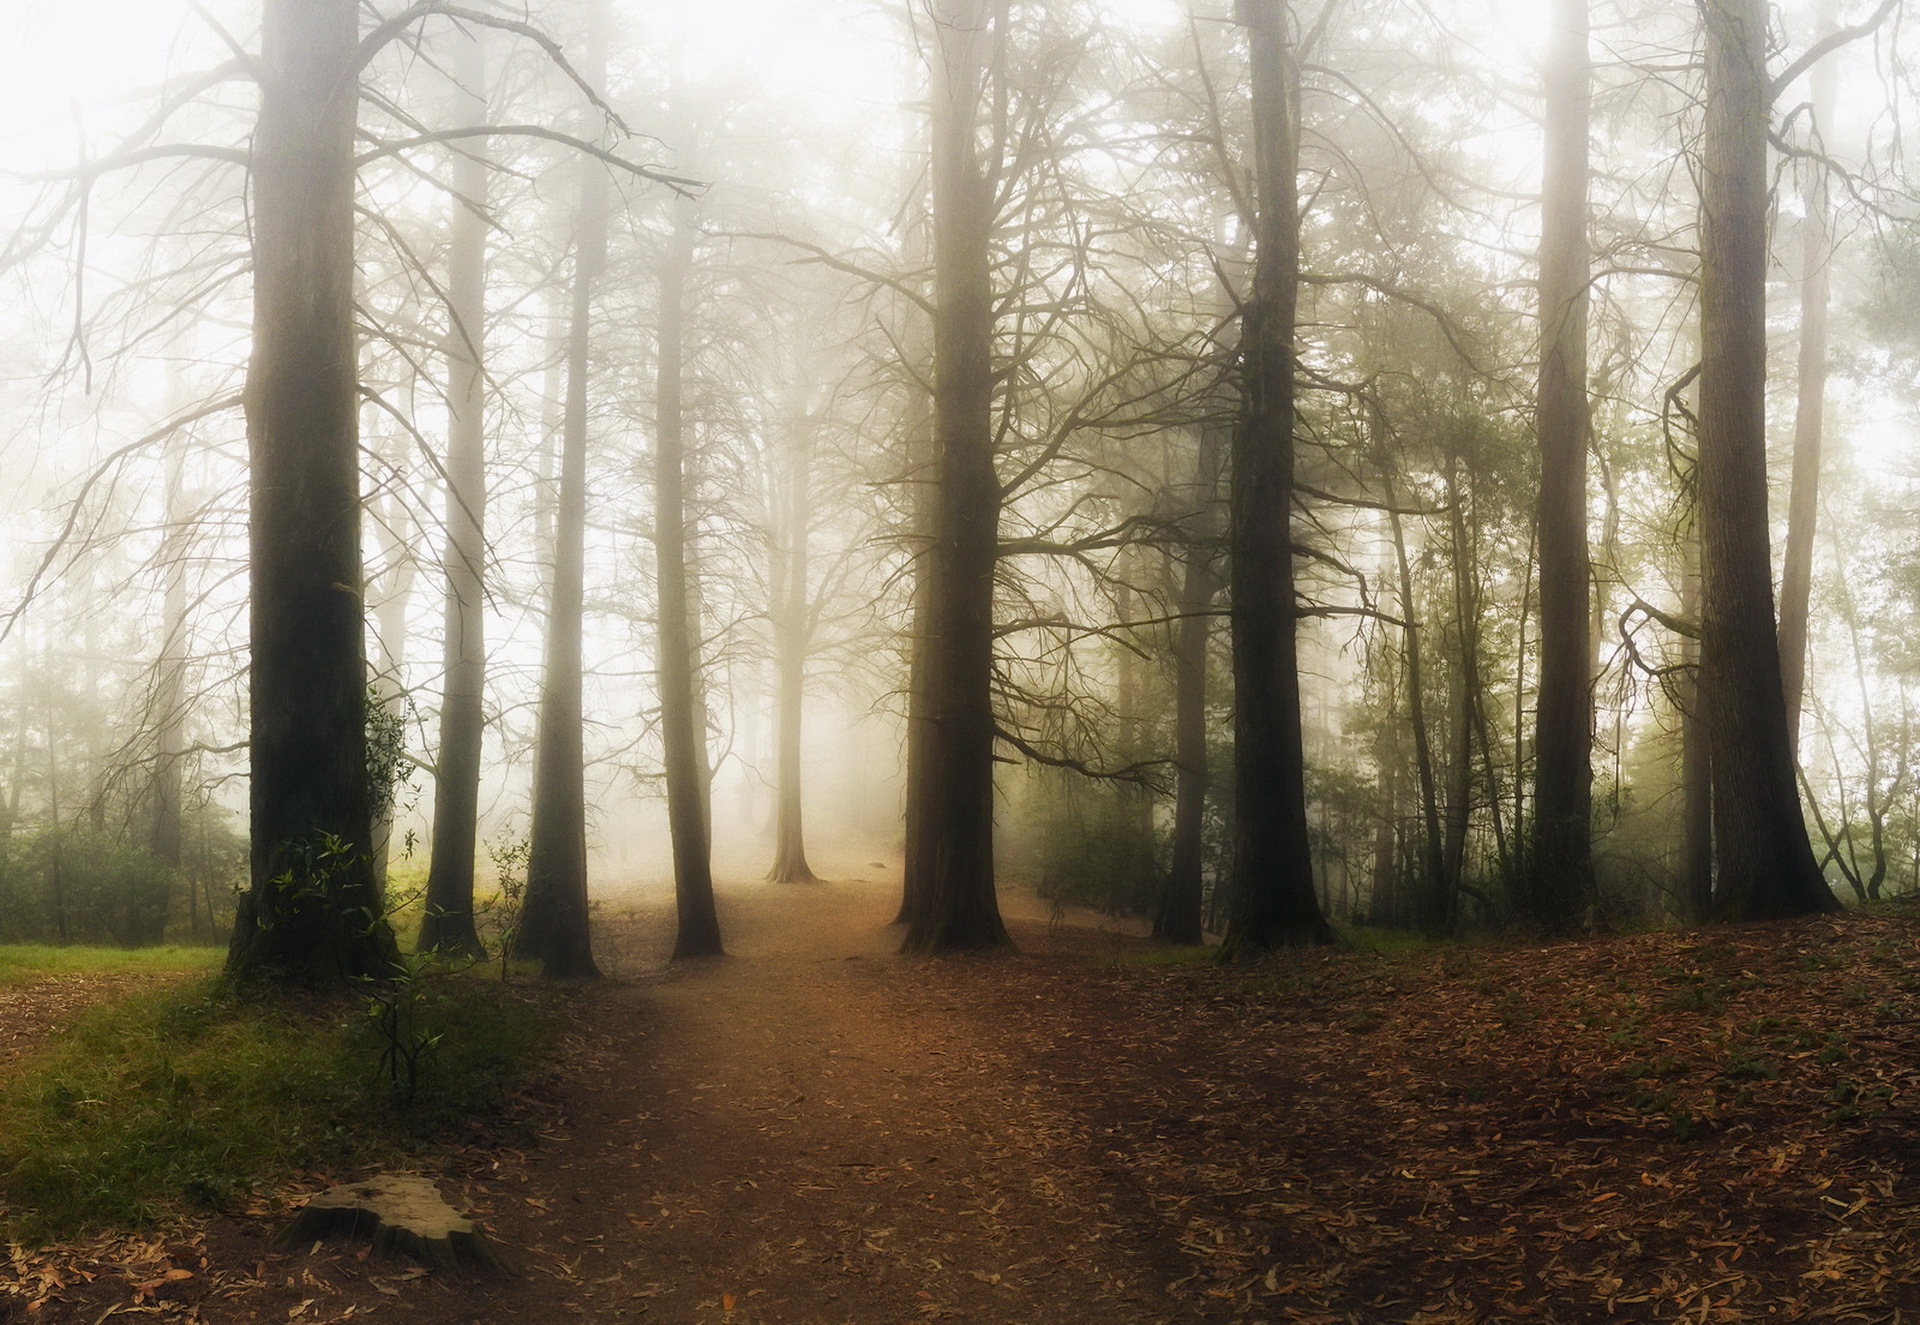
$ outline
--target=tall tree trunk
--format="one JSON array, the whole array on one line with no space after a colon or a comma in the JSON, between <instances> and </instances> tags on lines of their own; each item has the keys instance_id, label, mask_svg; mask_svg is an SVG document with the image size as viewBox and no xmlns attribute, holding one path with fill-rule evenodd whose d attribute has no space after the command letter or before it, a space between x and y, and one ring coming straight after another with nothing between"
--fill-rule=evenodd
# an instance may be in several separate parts
<instances>
[{"instance_id":1,"label":"tall tree trunk","mask_svg":"<svg viewBox=\"0 0 1920 1325\"><path fill-rule=\"evenodd\" d=\"M1304 755L1297 658L1297 609L1291 539L1294 467L1294 337L1299 262L1298 159L1299 78L1287 29L1293 16L1287 0L1241 0L1238 16L1248 31L1257 212L1253 292L1243 312L1241 354L1243 413L1232 444L1228 541L1230 615L1235 693L1235 826L1228 923L1222 953L1231 958L1288 945L1325 943L1333 938L1315 893L1306 815Z\"/></svg>"},{"instance_id":2,"label":"tall tree trunk","mask_svg":"<svg viewBox=\"0 0 1920 1325\"><path fill-rule=\"evenodd\" d=\"M1467 499L1458 480L1457 458L1450 454L1446 463L1446 493L1451 541L1451 568L1458 651L1453 672L1452 717L1442 861L1444 883L1440 893L1444 930L1457 928L1457 910L1465 876L1466 852L1472 824L1476 722L1481 684L1479 661L1479 612L1472 581L1475 553L1464 512Z\"/></svg>"},{"instance_id":3,"label":"tall tree trunk","mask_svg":"<svg viewBox=\"0 0 1920 1325\"><path fill-rule=\"evenodd\" d=\"M1206 716L1208 655L1211 636L1211 613L1219 591L1216 506L1224 450L1222 428L1203 427L1196 456L1192 534L1188 544L1177 602L1180 616L1175 635L1175 749L1176 783L1171 862L1165 890L1154 920L1153 937L1172 943L1197 945L1203 942L1203 826L1209 775Z\"/></svg>"},{"instance_id":4,"label":"tall tree trunk","mask_svg":"<svg viewBox=\"0 0 1920 1325\"><path fill-rule=\"evenodd\" d=\"M386 536L382 570L377 577L381 590L374 613L378 654L369 701L385 730L403 734L407 707L404 676L408 639L407 614L419 567L413 550L414 520L400 497L394 493L386 504L381 524ZM394 778L385 785L372 785L372 862L376 892L385 902L400 769L390 770Z\"/></svg>"},{"instance_id":5,"label":"tall tree trunk","mask_svg":"<svg viewBox=\"0 0 1920 1325\"><path fill-rule=\"evenodd\" d=\"M1535 786L1531 868L1524 902L1534 921L1551 932L1574 926L1593 891L1591 847L1592 649L1589 620L1591 570L1587 542L1586 460L1589 424L1587 378L1589 120L1591 108L1588 0L1553 0L1553 51L1546 73L1547 103L1540 256L1540 315L1542 332L1537 429L1542 464L1537 519L1540 572L1540 679L1535 738Z\"/></svg>"},{"instance_id":6,"label":"tall tree trunk","mask_svg":"<svg viewBox=\"0 0 1920 1325\"><path fill-rule=\"evenodd\" d=\"M524 900L511 951L515 956L540 960L544 973L553 978L594 978L600 974L591 952L585 821L582 646L589 358L593 289L605 266L607 246L607 183L600 161L582 159L580 199L576 216L575 267L567 345L567 375L558 488L554 508L552 581L537 732L532 811ZM604 83L607 16L605 0L597 0L590 14L591 34L579 68L592 86Z\"/></svg>"},{"instance_id":7,"label":"tall tree trunk","mask_svg":"<svg viewBox=\"0 0 1920 1325\"><path fill-rule=\"evenodd\" d=\"M1420 859L1417 916L1419 927L1431 936L1445 934L1453 908L1448 883L1431 738L1427 722L1421 639L1410 559L1388 458L1381 459L1381 472L1395 559L1405 654L1410 728L1413 739L1423 846Z\"/></svg>"},{"instance_id":8,"label":"tall tree trunk","mask_svg":"<svg viewBox=\"0 0 1920 1325\"><path fill-rule=\"evenodd\" d=\"M1701 689L1714 773L1714 823L1718 868L1716 908L1729 918L1754 919L1837 909L1814 859L1801 813L1786 715L1773 603L1766 483L1764 410L1769 108L1764 0L1705 0L1707 98L1702 171L1700 430L1698 470L1703 582Z\"/></svg>"},{"instance_id":9,"label":"tall tree trunk","mask_svg":"<svg viewBox=\"0 0 1920 1325\"><path fill-rule=\"evenodd\" d=\"M1402 789L1405 781L1404 764L1392 727L1383 723L1375 738L1375 762L1379 772L1377 811L1370 875L1367 924L1380 928L1401 926L1404 922L1404 907L1399 886L1401 877L1398 824Z\"/></svg>"},{"instance_id":10,"label":"tall tree trunk","mask_svg":"<svg viewBox=\"0 0 1920 1325\"><path fill-rule=\"evenodd\" d=\"M238 909L227 962L232 975L317 984L386 973L397 951L375 892L365 738L366 712L354 314L354 134L357 91L357 5L354 0L266 0L258 75L260 103L252 156L254 327L245 398L250 454L251 673L251 884Z\"/></svg>"},{"instance_id":11,"label":"tall tree trunk","mask_svg":"<svg viewBox=\"0 0 1920 1325\"><path fill-rule=\"evenodd\" d=\"M1701 709L1699 687L1699 642L1693 637L1682 638L1681 672L1676 696L1681 717L1681 851L1679 871L1682 898L1688 919L1708 921L1713 911L1712 802L1712 771L1706 723ZM1697 537L1688 535L1685 550L1681 612L1685 619L1697 620L1700 607L1699 551Z\"/></svg>"},{"instance_id":12,"label":"tall tree trunk","mask_svg":"<svg viewBox=\"0 0 1920 1325\"><path fill-rule=\"evenodd\" d=\"M926 914L933 869L927 818L933 804L930 786L931 757L938 735L933 731L928 691L932 657L928 642L934 568L931 550L922 539L914 549L909 645L903 841L903 871L901 905L893 923L911 925ZM932 527L933 420L930 397L925 400L925 417L910 421L909 448L910 519L916 532Z\"/></svg>"},{"instance_id":13,"label":"tall tree trunk","mask_svg":"<svg viewBox=\"0 0 1920 1325\"><path fill-rule=\"evenodd\" d=\"M484 355L486 225L490 165L475 146L466 146L455 156L448 278L449 326L445 348L449 379L445 509L443 675L430 863L418 946L477 959L485 954L474 924L473 897L484 715L484 562L485 556ZM462 123L478 126L486 124L485 55L476 31L454 37L461 43L455 63Z\"/></svg>"},{"instance_id":14,"label":"tall tree trunk","mask_svg":"<svg viewBox=\"0 0 1920 1325\"><path fill-rule=\"evenodd\" d=\"M931 319L909 307L909 334L905 337L909 399L904 448L911 543L912 592L908 633L902 893L894 923L910 925L925 909L933 869L923 820L930 794L925 790L933 739L927 694L929 609L933 559L925 536L931 530L936 459L934 395L920 385L931 378ZM917 191L910 212L921 220L914 230L909 266L929 266L932 223L930 197ZM931 189L923 176L922 189Z\"/></svg>"},{"instance_id":15,"label":"tall tree trunk","mask_svg":"<svg viewBox=\"0 0 1920 1325\"><path fill-rule=\"evenodd\" d=\"M1002 495L994 464L992 349L993 316L990 246L994 199L991 176L983 171L976 134L991 38L986 0L935 0L930 44L934 52L932 179L934 272L935 475L925 638L928 761L919 791L928 873L924 910L911 919L904 951L934 953L1010 945L997 903L993 863L993 596Z\"/></svg>"},{"instance_id":16,"label":"tall tree trunk","mask_svg":"<svg viewBox=\"0 0 1920 1325\"><path fill-rule=\"evenodd\" d=\"M817 881L805 854L802 763L806 665L812 637L812 606L809 596L809 500L813 421L806 411L804 374L792 414L795 424L776 469L775 503L779 506L774 534L772 627L776 670L776 770L775 857L768 876L770 881L788 883Z\"/></svg>"},{"instance_id":17,"label":"tall tree trunk","mask_svg":"<svg viewBox=\"0 0 1920 1325\"><path fill-rule=\"evenodd\" d=\"M691 612L684 485L686 456L682 394L685 289L696 235L690 199L675 202L673 227L659 271L659 335L654 507L657 596L658 679L665 764L665 777L677 903L676 959L721 955L724 951L712 882L704 748L706 726L696 692L696 641Z\"/></svg>"},{"instance_id":18,"label":"tall tree trunk","mask_svg":"<svg viewBox=\"0 0 1920 1325\"><path fill-rule=\"evenodd\" d=\"M1811 575L1817 516L1829 350L1828 322L1831 260L1833 255L1831 204L1824 169L1816 163L1808 163L1801 251L1800 312L1796 404L1788 525L1781 584L1780 653L1789 738L1797 755L1805 681ZM1836 96L1837 64L1831 57L1815 65L1810 79L1814 131L1823 134L1831 124ZM1815 29L1826 33L1837 25L1834 0L1824 0Z\"/></svg>"}]
</instances>

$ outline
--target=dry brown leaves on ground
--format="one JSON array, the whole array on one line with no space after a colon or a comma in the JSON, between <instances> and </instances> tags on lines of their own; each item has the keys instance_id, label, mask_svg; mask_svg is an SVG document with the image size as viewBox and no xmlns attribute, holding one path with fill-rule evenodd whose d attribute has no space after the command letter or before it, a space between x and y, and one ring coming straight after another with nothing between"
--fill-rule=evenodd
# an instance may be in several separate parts
<instances>
[{"instance_id":1,"label":"dry brown leaves on ground","mask_svg":"<svg viewBox=\"0 0 1920 1325\"><path fill-rule=\"evenodd\" d=\"M1883 914L1528 947L1462 948L1397 958L1342 951L1286 954L1259 968L1118 966L1072 981L1030 964L954 974L1029 1056L1085 1104L1090 1162L1139 1195L1185 1268L1169 1287L1196 1307L1212 1300L1222 1317L1318 1321L1891 1320L1920 1310L1920 1214L1909 1169L1918 1130L1920 930L1910 916Z\"/></svg>"},{"instance_id":2,"label":"dry brown leaves on ground","mask_svg":"<svg viewBox=\"0 0 1920 1325\"><path fill-rule=\"evenodd\" d=\"M1909 911L1531 946L1463 946L1391 956L1351 950L1283 954L1257 967L1162 963L1144 940L1025 921L1014 957L929 961L895 958L886 888L837 886L746 895L728 915L735 958L580 996L560 1086L523 1102L519 1118L449 1146L437 1170L444 1187L523 1260L517 1281L460 1286L353 1247L273 1249L274 1209L24 1253L0 1272L0 1321L100 1324L127 1314L210 1322L555 1320L712 1322L1087 1321L1495 1322L1920 1320L1920 1211L1910 1170L1920 1118L1920 921ZM646 913L607 939L635 954L671 939L662 915Z\"/></svg>"}]
</instances>

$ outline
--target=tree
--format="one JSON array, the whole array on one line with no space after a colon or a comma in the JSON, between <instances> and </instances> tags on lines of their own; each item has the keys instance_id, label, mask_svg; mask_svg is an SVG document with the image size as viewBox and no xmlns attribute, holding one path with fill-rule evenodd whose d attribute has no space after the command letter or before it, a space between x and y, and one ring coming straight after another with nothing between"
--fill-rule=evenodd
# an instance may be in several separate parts
<instances>
[{"instance_id":1,"label":"tree","mask_svg":"<svg viewBox=\"0 0 1920 1325\"><path fill-rule=\"evenodd\" d=\"M309 983L385 974L396 952L375 887L365 733L366 707L354 303L354 134L360 61L355 0L267 0L258 68L261 100L252 151L253 199L254 340L245 393L250 462L251 666L251 884L239 907L228 956L230 974Z\"/></svg>"},{"instance_id":2,"label":"tree","mask_svg":"<svg viewBox=\"0 0 1920 1325\"><path fill-rule=\"evenodd\" d=\"M596 978L600 973L592 955L588 901L582 693L582 639L587 481L589 362L594 288L606 264L608 220L607 181L600 161L583 157L574 239L574 267L566 350L567 369L558 490L555 506L551 578L535 761L533 802L523 908L512 949L515 956L539 960L549 978ZM582 73L596 86L604 80L607 14L604 0L594 3Z\"/></svg>"},{"instance_id":3,"label":"tree","mask_svg":"<svg viewBox=\"0 0 1920 1325\"><path fill-rule=\"evenodd\" d=\"M1308 832L1296 636L1298 611L1293 565L1295 316L1299 271L1299 89L1286 0L1242 0L1238 14L1247 31L1251 67L1256 240L1251 294L1241 316L1242 413L1231 447L1228 564L1234 684L1235 820L1230 909L1222 955L1234 957L1291 945L1331 942L1314 887Z\"/></svg>"},{"instance_id":4,"label":"tree","mask_svg":"<svg viewBox=\"0 0 1920 1325\"><path fill-rule=\"evenodd\" d=\"M443 681L430 863L418 946L475 958L485 954L474 926L473 901L484 712L485 656L484 623L485 500L484 359L486 217L489 164L475 148L464 148L455 155L447 288L449 311L446 347L449 413L445 505ZM475 33L463 33L455 63L464 123L478 127L486 122L484 49Z\"/></svg>"},{"instance_id":5,"label":"tree","mask_svg":"<svg viewBox=\"0 0 1920 1325\"><path fill-rule=\"evenodd\" d=\"M919 728L930 749L914 793L921 797L918 830L929 869L922 909L911 918L904 950L933 954L1010 944L996 903L993 858L993 601L1002 490L994 467L993 396L993 287L989 256L995 197L993 174L984 169L977 128L993 35L986 0L935 0L930 46L934 54L932 185L934 282L934 463L925 634L926 720Z\"/></svg>"},{"instance_id":6,"label":"tree","mask_svg":"<svg viewBox=\"0 0 1920 1325\"><path fill-rule=\"evenodd\" d=\"M1712 769L1717 911L1730 918L1757 919L1838 909L1814 859L1799 801L1775 624L1766 489L1764 392L1766 359L1765 286L1767 265L1769 82L1766 70L1766 5L1760 0L1701 0L1705 26L1706 100L1701 192L1701 343L1698 499L1702 562L1701 691Z\"/></svg>"},{"instance_id":7,"label":"tree","mask_svg":"<svg viewBox=\"0 0 1920 1325\"><path fill-rule=\"evenodd\" d=\"M1800 276L1800 323L1789 514L1780 588L1780 648L1789 737L1797 752L1805 683L1808 617L1815 532L1818 512L1823 428L1829 352L1828 322L1833 252L1831 203L1824 168L1810 164L1804 191ZM1811 82L1812 124L1815 146L1832 119L1836 97L1837 69L1831 58L1814 66ZM1836 21L1834 0L1822 0L1819 27L1830 30Z\"/></svg>"},{"instance_id":8,"label":"tree","mask_svg":"<svg viewBox=\"0 0 1920 1325\"><path fill-rule=\"evenodd\" d=\"M1554 46L1545 77L1547 96L1539 269L1541 342L1537 427L1541 465L1536 527L1539 551L1540 673L1535 742L1535 786L1531 871L1526 901L1534 920L1551 931L1572 925L1593 892L1591 845L1592 644L1588 633L1591 570L1587 545L1586 457L1588 444L1587 317L1590 264L1587 228L1589 125L1591 107L1588 0L1555 0L1552 19Z\"/></svg>"},{"instance_id":9,"label":"tree","mask_svg":"<svg viewBox=\"0 0 1920 1325\"><path fill-rule=\"evenodd\" d=\"M656 575L657 668L677 909L675 960L724 954L711 871L704 711L697 698L696 638L693 626L687 546L685 422L681 402L685 288L697 233L690 198L675 200L672 225L659 267L659 324L654 471L654 536Z\"/></svg>"},{"instance_id":10,"label":"tree","mask_svg":"<svg viewBox=\"0 0 1920 1325\"><path fill-rule=\"evenodd\" d=\"M811 381L804 352L800 351L791 406L781 425L786 432L770 478L769 544L771 572L769 613L776 678L775 858L768 875L770 881L794 884L818 881L805 855L802 760L807 663L818 611L809 594L813 431L817 423L808 410L806 394Z\"/></svg>"},{"instance_id":11,"label":"tree","mask_svg":"<svg viewBox=\"0 0 1920 1325\"><path fill-rule=\"evenodd\" d=\"M1203 942L1203 827L1209 780L1207 714L1209 649L1215 600L1220 588L1217 505L1222 453L1227 450L1220 426L1205 423L1200 430L1193 486L1193 530L1184 552L1176 601L1179 616L1174 642L1176 785L1171 857L1165 890L1153 923L1153 936L1171 943L1197 945Z\"/></svg>"}]
</instances>

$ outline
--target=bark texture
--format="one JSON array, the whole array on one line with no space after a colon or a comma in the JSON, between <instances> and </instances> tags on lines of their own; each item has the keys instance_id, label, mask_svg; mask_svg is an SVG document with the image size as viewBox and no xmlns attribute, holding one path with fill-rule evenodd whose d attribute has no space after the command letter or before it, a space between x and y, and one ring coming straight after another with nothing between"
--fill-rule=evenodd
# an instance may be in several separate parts
<instances>
[{"instance_id":1,"label":"bark texture","mask_svg":"<svg viewBox=\"0 0 1920 1325\"><path fill-rule=\"evenodd\" d=\"M484 354L486 208L488 199L488 164L475 147L468 147L455 157L448 285L450 324L447 339L449 430L446 469L444 577L443 683L429 872L418 946L475 958L485 954L474 925L473 900L484 710L485 655L484 634ZM486 116L484 54L476 33L456 36L462 45L456 62L464 124L483 125Z\"/></svg>"},{"instance_id":2,"label":"bark texture","mask_svg":"<svg viewBox=\"0 0 1920 1325\"><path fill-rule=\"evenodd\" d=\"M357 6L353 0L267 0L259 65L260 109L253 142L254 304L253 348L245 390L250 462L250 752L251 882L239 905L227 961L232 975L313 984L385 974L396 951L380 911L371 862L372 831L366 757L366 676L362 592L354 277L353 142L357 90Z\"/></svg>"},{"instance_id":3,"label":"bark texture","mask_svg":"<svg viewBox=\"0 0 1920 1325\"><path fill-rule=\"evenodd\" d=\"M659 272L659 332L654 479L654 512L657 591L657 670L665 764L665 778L677 904L675 959L720 955L724 952L711 875L704 713L696 692L696 646L690 598L685 489L686 454L682 391L685 290L695 237L691 200L676 202L674 227Z\"/></svg>"},{"instance_id":4,"label":"bark texture","mask_svg":"<svg viewBox=\"0 0 1920 1325\"><path fill-rule=\"evenodd\" d=\"M1252 291L1242 322L1243 414L1232 445L1228 560L1235 705L1235 827L1228 923L1222 952L1230 957L1291 945L1326 943L1333 939L1314 889L1305 800L1305 778L1297 654L1297 610L1291 537L1294 470L1294 336L1299 263L1298 164L1298 76L1288 30L1293 15L1285 0L1242 0L1238 14L1248 33L1252 95L1256 247Z\"/></svg>"},{"instance_id":5,"label":"bark texture","mask_svg":"<svg viewBox=\"0 0 1920 1325\"><path fill-rule=\"evenodd\" d=\"M1589 126L1591 109L1588 0L1553 0L1552 52L1548 65L1540 259L1540 315L1542 335L1536 421L1542 470L1537 515L1540 579L1540 681L1535 733L1535 785L1531 867L1526 902L1535 922L1552 932L1574 927L1593 894L1591 839L1592 656L1586 474L1589 416L1587 388Z\"/></svg>"},{"instance_id":6,"label":"bark texture","mask_svg":"<svg viewBox=\"0 0 1920 1325\"><path fill-rule=\"evenodd\" d=\"M1712 773L1707 728L1700 704L1698 640L1683 639L1678 701L1681 714L1681 852L1679 870L1682 896L1689 918L1703 922L1711 918L1713 907L1713 872ZM1696 541L1689 543L1682 606L1683 617L1697 621L1699 610L1698 546Z\"/></svg>"},{"instance_id":7,"label":"bark texture","mask_svg":"<svg viewBox=\"0 0 1920 1325\"><path fill-rule=\"evenodd\" d=\"M809 480L812 445L812 422L804 407L804 374L792 412L793 430L782 449L773 492L775 527L772 540L771 617L776 673L776 762L775 857L767 878L772 882L797 883L817 881L806 857L804 823L803 740L806 666L813 635L813 607L809 594Z\"/></svg>"},{"instance_id":8,"label":"bark texture","mask_svg":"<svg viewBox=\"0 0 1920 1325\"><path fill-rule=\"evenodd\" d=\"M1193 536L1187 550L1176 602L1180 618L1175 629L1175 797L1171 859L1165 888L1153 922L1153 937L1172 943L1197 946L1204 941L1203 827L1210 776L1206 723L1208 654L1212 630L1211 612L1220 589L1215 508L1226 440L1220 428L1203 430L1196 459Z\"/></svg>"},{"instance_id":9,"label":"bark texture","mask_svg":"<svg viewBox=\"0 0 1920 1325\"><path fill-rule=\"evenodd\" d=\"M1815 862L1801 813L1784 698L1774 612L1767 504L1764 407L1769 101L1766 68L1766 8L1762 0L1704 0L1707 95L1702 171L1702 355L1698 474L1702 560L1701 695L1712 763L1717 912L1732 919L1756 919L1838 909Z\"/></svg>"},{"instance_id":10,"label":"bark texture","mask_svg":"<svg viewBox=\"0 0 1920 1325\"><path fill-rule=\"evenodd\" d=\"M607 245L607 184L600 162L584 159L576 223L575 266L568 334L566 391L553 529L553 562L542 686L537 728L532 817L524 901L512 955L538 960L551 978L593 978L600 974L591 952L586 848L582 695L582 639L589 356L593 291L605 264ZM580 70L593 86L604 81L606 13L604 3L594 5L593 30Z\"/></svg>"},{"instance_id":11,"label":"bark texture","mask_svg":"<svg viewBox=\"0 0 1920 1325\"><path fill-rule=\"evenodd\" d=\"M991 178L982 170L977 130L989 48L988 5L981 0L936 0L931 44L934 51L932 187L936 316L934 328L935 464L925 649L928 753L921 784L920 848L928 867L924 910L912 917L904 947L909 952L938 953L1010 945L997 905L993 867L993 593L1002 495L994 465L990 239L994 202Z\"/></svg>"},{"instance_id":12,"label":"bark texture","mask_svg":"<svg viewBox=\"0 0 1920 1325\"><path fill-rule=\"evenodd\" d=\"M1781 583L1780 622L1781 666L1789 735L1797 752L1805 683L1812 565L1818 510L1825 399L1829 365L1829 333L1830 264L1833 253L1831 202L1823 169L1809 163L1801 246L1800 320L1789 514ZM1836 64L1830 57L1813 67L1810 89L1815 133L1822 132L1832 120L1836 93ZM1831 0L1821 5L1818 30L1825 33L1835 27L1836 11Z\"/></svg>"}]
</instances>

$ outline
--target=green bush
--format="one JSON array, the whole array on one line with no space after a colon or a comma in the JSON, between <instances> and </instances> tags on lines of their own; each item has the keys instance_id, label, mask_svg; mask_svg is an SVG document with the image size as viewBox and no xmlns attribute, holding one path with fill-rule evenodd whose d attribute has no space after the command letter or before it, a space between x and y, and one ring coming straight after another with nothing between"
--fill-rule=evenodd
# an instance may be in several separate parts
<instances>
[{"instance_id":1,"label":"green bush","mask_svg":"<svg viewBox=\"0 0 1920 1325\"><path fill-rule=\"evenodd\" d=\"M15 844L10 854L5 927L14 936L51 942L106 944L129 947L162 943L178 883L176 870L158 856L83 821L53 829L45 829Z\"/></svg>"},{"instance_id":2,"label":"green bush","mask_svg":"<svg viewBox=\"0 0 1920 1325\"><path fill-rule=\"evenodd\" d=\"M1049 901L1094 907L1110 915L1150 914L1160 897L1163 869L1144 790L1126 783L1092 782L1078 777L1055 777L1041 805L1038 894Z\"/></svg>"}]
</instances>

